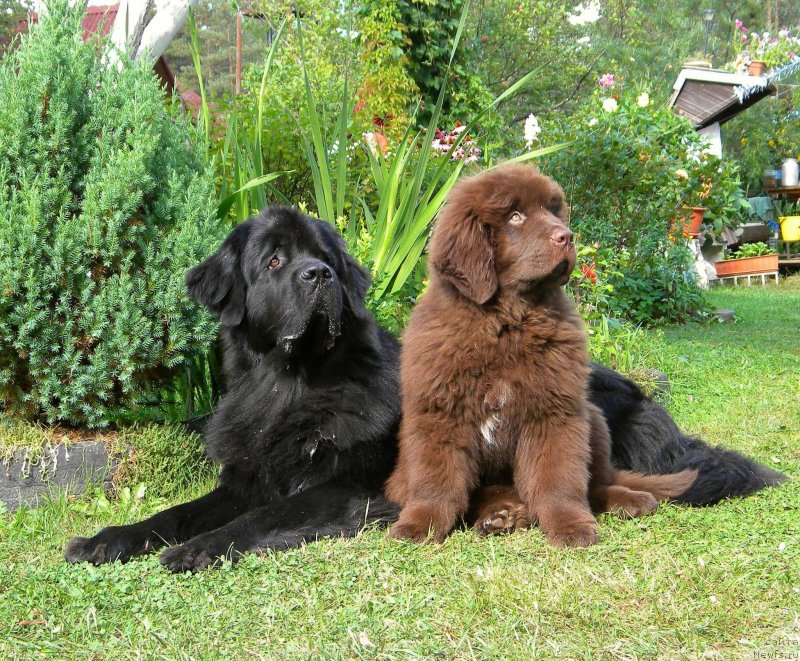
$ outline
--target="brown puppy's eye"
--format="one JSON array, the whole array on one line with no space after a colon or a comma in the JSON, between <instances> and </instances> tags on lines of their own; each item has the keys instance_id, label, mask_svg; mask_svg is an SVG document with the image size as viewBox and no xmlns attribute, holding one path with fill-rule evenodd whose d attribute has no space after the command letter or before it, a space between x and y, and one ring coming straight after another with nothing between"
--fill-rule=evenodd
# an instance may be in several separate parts
<instances>
[{"instance_id":1,"label":"brown puppy's eye","mask_svg":"<svg viewBox=\"0 0 800 661\"><path fill-rule=\"evenodd\" d=\"M562 206L562 201L558 198L556 198L551 201L549 208L549 211L555 215L558 215L561 210Z\"/></svg>"},{"instance_id":2,"label":"brown puppy's eye","mask_svg":"<svg viewBox=\"0 0 800 661\"><path fill-rule=\"evenodd\" d=\"M509 224L514 225L519 225L523 224L526 219L525 215L518 211L514 211L509 218Z\"/></svg>"},{"instance_id":3,"label":"brown puppy's eye","mask_svg":"<svg viewBox=\"0 0 800 661\"><path fill-rule=\"evenodd\" d=\"M277 256L273 256L269 262L268 265L268 269L272 270L273 269L280 265L281 261Z\"/></svg>"}]
</instances>

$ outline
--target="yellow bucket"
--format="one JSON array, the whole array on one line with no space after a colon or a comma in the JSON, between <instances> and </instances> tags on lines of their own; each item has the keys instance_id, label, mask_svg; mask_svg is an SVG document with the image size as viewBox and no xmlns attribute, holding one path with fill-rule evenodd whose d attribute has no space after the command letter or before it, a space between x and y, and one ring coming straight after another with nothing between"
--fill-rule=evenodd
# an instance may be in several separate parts
<instances>
[{"instance_id":1,"label":"yellow bucket","mask_svg":"<svg viewBox=\"0 0 800 661\"><path fill-rule=\"evenodd\" d=\"M791 242L800 241L800 216L787 216L779 218L780 227L783 241Z\"/></svg>"}]
</instances>

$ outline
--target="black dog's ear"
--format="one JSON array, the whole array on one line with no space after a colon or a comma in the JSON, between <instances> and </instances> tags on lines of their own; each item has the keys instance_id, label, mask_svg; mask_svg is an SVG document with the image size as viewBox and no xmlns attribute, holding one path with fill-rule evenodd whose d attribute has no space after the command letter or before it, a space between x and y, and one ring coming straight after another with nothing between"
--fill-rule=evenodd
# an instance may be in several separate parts
<instances>
[{"instance_id":1,"label":"black dog's ear","mask_svg":"<svg viewBox=\"0 0 800 661\"><path fill-rule=\"evenodd\" d=\"M246 286L241 267L241 256L251 229L251 222L244 222L234 229L216 253L187 272L185 279L190 297L205 306L216 315L224 326L236 326L243 320L246 309Z\"/></svg>"},{"instance_id":2,"label":"black dog's ear","mask_svg":"<svg viewBox=\"0 0 800 661\"><path fill-rule=\"evenodd\" d=\"M371 283L371 276L369 270L361 265L343 249L345 267L347 274L347 285L344 289L345 295L348 298L351 308L364 307L366 295Z\"/></svg>"}]
</instances>

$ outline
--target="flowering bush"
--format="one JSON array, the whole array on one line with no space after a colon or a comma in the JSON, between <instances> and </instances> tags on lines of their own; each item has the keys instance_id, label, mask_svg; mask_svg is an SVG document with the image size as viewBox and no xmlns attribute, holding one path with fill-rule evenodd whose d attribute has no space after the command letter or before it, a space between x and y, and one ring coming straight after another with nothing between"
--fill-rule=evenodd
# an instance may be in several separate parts
<instances>
[{"instance_id":1,"label":"flowering bush","mask_svg":"<svg viewBox=\"0 0 800 661\"><path fill-rule=\"evenodd\" d=\"M800 37L794 35L800 32L800 26L794 29L795 34L789 29L785 27L781 28L776 35L772 35L768 31L756 32L750 30L742 24L742 20L736 20L735 51L738 56L733 66L738 69L744 67L752 61L763 61L768 68L777 67L790 62L800 54Z\"/></svg>"},{"instance_id":2,"label":"flowering bush","mask_svg":"<svg viewBox=\"0 0 800 661\"><path fill-rule=\"evenodd\" d=\"M431 144L431 148L434 157L447 154L458 140L461 133L467 128L458 121L455 128L448 132L437 129L434 135L434 139ZM482 151L477 145L470 135L466 135L457 147L452 151L451 160L460 160L464 159L467 164L478 162L481 157Z\"/></svg>"},{"instance_id":3,"label":"flowering bush","mask_svg":"<svg viewBox=\"0 0 800 661\"><path fill-rule=\"evenodd\" d=\"M692 254L681 237L670 236L669 229L690 191L690 179L697 176L702 145L691 124L666 108L653 106L646 91L626 92L617 79L608 74L599 80L596 94L565 125L554 130L544 127L550 142L573 140L574 146L549 156L541 166L564 186L572 211L572 223L582 245L597 246L582 258L583 273L577 272L581 305L588 315L619 317L638 323L684 320L703 308L703 300L695 281Z\"/></svg>"}]
</instances>

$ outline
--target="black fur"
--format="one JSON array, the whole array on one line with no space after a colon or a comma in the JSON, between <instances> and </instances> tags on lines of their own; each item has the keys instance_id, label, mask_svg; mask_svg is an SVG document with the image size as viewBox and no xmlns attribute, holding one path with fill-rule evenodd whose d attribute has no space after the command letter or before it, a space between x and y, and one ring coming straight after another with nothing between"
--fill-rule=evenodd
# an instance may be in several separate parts
<instances>
[{"instance_id":1,"label":"black fur","mask_svg":"<svg viewBox=\"0 0 800 661\"><path fill-rule=\"evenodd\" d=\"M214 256L189 271L186 280L190 295L217 315L221 324L227 390L204 431L208 455L222 465L218 487L203 498L168 509L138 524L103 529L92 538L74 537L65 548L68 562L88 561L97 564L129 559L172 543L161 555L161 562L172 571L197 570L216 564L221 555L235 560L244 552L270 548L285 549L322 536L353 535L367 523L394 521L398 509L384 498L381 487L395 464L400 406L398 374L399 346L390 335L379 329L363 303L369 283L368 273L346 253L343 240L330 226L286 207L273 207L235 228ZM785 478L740 455L683 435L663 408L646 398L636 385L610 369L593 366L591 399L603 409L611 430L613 458L618 467L642 472L669 473L692 467L699 469L698 481L678 500L697 505L710 504L728 496L745 495Z\"/></svg>"},{"instance_id":2,"label":"black fur","mask_svg":"<svg viewBox=\"0 0 800 661\"><path fill-rule=\"evenodd\" d=\"M617 467L638 472L654 474L673 473L688 469L698 469L698 477L689 489L675 500L682 503L701 506L714 504L725 498L747 495L766 487L776 485L786 480L786 476L759 464L736 452L719 447L713 447L702 441L683 434L665 409L645 396L635 384L614 371L594 364L591 379L591 400L604 410L612 437L612 460Z\"/></svg>"}]
</instances>

